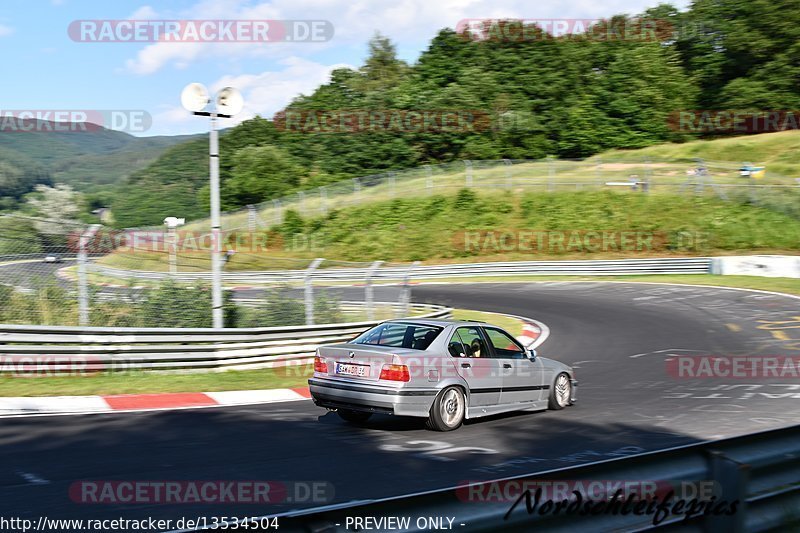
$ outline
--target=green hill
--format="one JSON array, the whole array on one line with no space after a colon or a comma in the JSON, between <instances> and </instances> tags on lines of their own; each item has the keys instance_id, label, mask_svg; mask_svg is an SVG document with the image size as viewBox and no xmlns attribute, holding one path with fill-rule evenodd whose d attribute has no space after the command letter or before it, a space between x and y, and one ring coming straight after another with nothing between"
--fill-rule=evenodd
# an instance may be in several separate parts
<instances>
[{"instance_id":1,"label":"green hill","mask_svg":"<svg viewBox=\"0 0 800 533\"><path fill-rule=\"evenodd\" d=\"M101 186L117 183L132 172L147 166L159 158L168 147L190 140L197 136L168 136L138 137L122 132L101 128L91 131L46 131L41 127L35 127L34 131L18 132L0 131L0 162L25 171L34 169L47 175L53 182L68 184L79 190L89 191Z\"/></svg>"},{"instance_id":2,"label":"green hill","mask_svg":"<svg viewBox=\"0 0 800 533\"><path fill-rule=\"evenodd\" d=\"M521 189L501 190L465 189L426 195L420 190L416 196L373 202L330 211L317 217L287 211L283 223L254 235L243 229L226 235L236 252L224 268L229 271L265 270L302 267L316 257L325 257L329 267L336 261L453 262L557 259L592 259L642 257L728 255L736 253L797 253L800 249L800 218L769 207L752 205L746 197L724 200L712 194L644 194L627 190L563 191L546 193ZM101 259L102 264L136 270L168 270L168 253L121 249ZM191 233L181 235L177 266L182 273L210 269L209 254L201 251Z\"/></svg>"},{"instance_id":3,"label":"green hill","mask_svg":"<svg viewBox=\"0 0 800 533\"><path fill-rule=\"evenodd\" d=\"M636 158L658 160L689 160L693 158L700 158L713 161L724 161L736 163L749 162L759 165L766 165L768 173L795 178L800 176L800 131L790 131L704 140L681 143L667 143L636 150L611 150L591 159L599 159L606 162Z\"/></svg>"}]
</instances>

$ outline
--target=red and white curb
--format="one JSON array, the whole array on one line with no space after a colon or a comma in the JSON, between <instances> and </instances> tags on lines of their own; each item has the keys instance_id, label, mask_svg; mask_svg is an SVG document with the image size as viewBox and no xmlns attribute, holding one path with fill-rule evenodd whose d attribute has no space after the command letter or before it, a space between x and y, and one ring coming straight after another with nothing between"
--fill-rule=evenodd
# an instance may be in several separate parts
<instances>
[{"instance_id":1,"label":"red and white curb","mask_svg":"<svg viewBox=\"0 0 800 533\"><path fill-rule=\"evenodd\" d=\"M542 328L536 324L526 322L523 326L521 335L516 338L526 347L530 347L538 340L542 333Z\"/></svg>"},{"instance_id":2,"label":"red and white curb","mask_svg":"<svg viewBox=\"0 0 800 533\"><path fill-rule=\"evenodd\" d=\"M20 397L0 397L0 416L104 413L126 411L144 411L199 408L273 403L305 400L311 398L307 386L298 388L190 393L127 394L121 395L95 396Z\"/></svg>"}]
</instances>

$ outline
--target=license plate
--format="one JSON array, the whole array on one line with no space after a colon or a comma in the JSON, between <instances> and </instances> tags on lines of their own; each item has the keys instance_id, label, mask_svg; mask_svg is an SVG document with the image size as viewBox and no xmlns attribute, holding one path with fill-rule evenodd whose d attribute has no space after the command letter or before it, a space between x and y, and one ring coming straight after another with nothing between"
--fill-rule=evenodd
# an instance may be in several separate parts
<instances>
[{"instance_id":1,"label":"license plate","mask_svg":"<svg viewBox=\"0 0 800 533\"><path fill-rule=\"evenodd\" d=\"M340 363L336 363L335 372L336 374L360 377L364 377L368 375L369 371L369 365L348 364Z\"/></svg>"}]
</instances>

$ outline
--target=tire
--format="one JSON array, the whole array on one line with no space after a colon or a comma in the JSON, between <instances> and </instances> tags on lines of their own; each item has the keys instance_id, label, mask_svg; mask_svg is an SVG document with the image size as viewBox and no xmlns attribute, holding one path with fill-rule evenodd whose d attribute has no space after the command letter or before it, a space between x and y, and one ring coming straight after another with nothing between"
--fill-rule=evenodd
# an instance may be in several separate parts
<instances>
[{"instance_id":1,"label":"tire","mask_svg":"<svg viewBox=\"0 0 800 533\"><path fill-rule=\"evenodd\" d=\"M444 432L454 430L461 426L464 420L466 411L466 399L463 391L459 387L452 386L444 389L436 398L431 408L429 416L426 423L426 427L431 430Z\"/></svg>"},{"instance_id":2,"label":"tire","mask_svg":"<svg viewBox=\"0 0 800 533\"><path fill-rule=\"evenodd\" d=\"M345 409L338 409L337 414L344 420L351 423L363 423L367 421L372 415L372 413L366 412L349 410Z\"/></svg>"},{"instance_id":3,"label":"tire","mask_svg":"<svg viewBox=\"0 0 800 533\"><path fill-rule=\"evenodd\" d=\"M548 408L552 410L559 410L571 405L572 385L568 374L562 372L556 376L550 391Z\"/></svg>"}]
</instances>

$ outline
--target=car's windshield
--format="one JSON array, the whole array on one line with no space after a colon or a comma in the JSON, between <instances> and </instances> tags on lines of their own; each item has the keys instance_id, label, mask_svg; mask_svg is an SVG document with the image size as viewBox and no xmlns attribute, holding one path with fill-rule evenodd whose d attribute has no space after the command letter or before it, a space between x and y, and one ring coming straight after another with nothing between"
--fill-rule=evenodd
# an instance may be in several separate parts
<instances>
[{"instance_id":1,"label":"car's windshield","mask_svg":"<svg viewBox=\"0 0 800 533\"><path fill-rule=\"evenodd\" d=\"M353 344L362 344L377 345L420 350L426 350L443 329L437 326L408 323L384 323L365 332L352 341Z\"/></svg>"}]
</instances>

